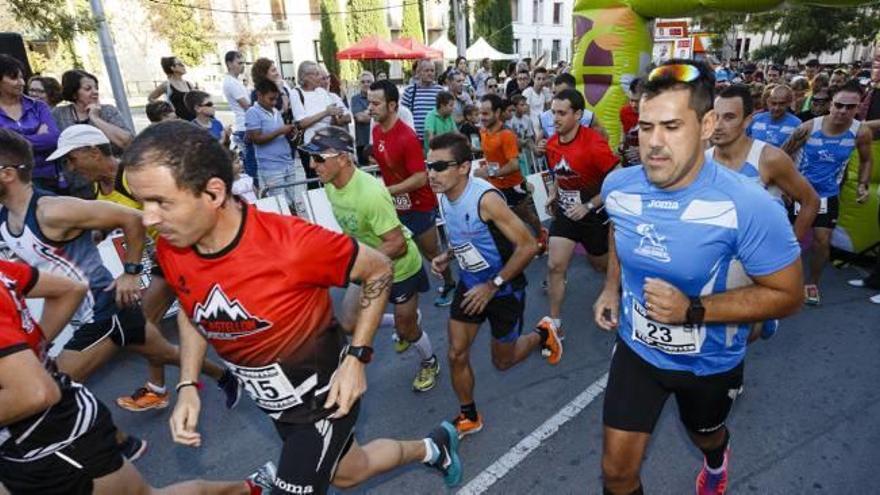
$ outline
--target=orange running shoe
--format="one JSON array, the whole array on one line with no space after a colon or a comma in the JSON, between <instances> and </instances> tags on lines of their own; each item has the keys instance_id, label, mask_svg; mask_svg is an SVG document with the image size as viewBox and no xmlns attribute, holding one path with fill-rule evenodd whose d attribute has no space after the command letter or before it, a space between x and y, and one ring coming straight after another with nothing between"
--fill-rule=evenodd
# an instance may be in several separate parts
<instances>
[{"instance_id":1,"label":"orange running shoe","mask_svg":"<svg viewBox=\"0 0 880 495\"><path fill-rule=\"evenodd\" d=\"M555 365L560 362L563 352L563 345L559 334L559 330L553 325L552 319L548 317L543 317L536 326L536 330L544 339L542 346L542 355L547 358L549 364Z\"/></svg>"},{"instance_id":2,"label":"orange running shoe","mask_svg":"<svg viewBox=\"0 0 880 495\"><path fill-rule=\"evenodd\" d=\"M117 398L117 404L124 409L134 412L139 412L154 409L162 409L167 407L169 403L169 393L159 394L154 392L145 386L138 389L130 396Z\"/></svg>"},{"instance_id":3,"label":"orange running shoe","mask_svg":"<svg viewBox=\"0 0 880 495\"><path fill-rule=\"evenodd\" d=\"M469 435L477 433L483 429L483 422L482 417L478 412L476 421L471 420L464 415L464 413L460 413L452 422L458 432L459 438L461 439Z\"/></svg>"}]
</instances>

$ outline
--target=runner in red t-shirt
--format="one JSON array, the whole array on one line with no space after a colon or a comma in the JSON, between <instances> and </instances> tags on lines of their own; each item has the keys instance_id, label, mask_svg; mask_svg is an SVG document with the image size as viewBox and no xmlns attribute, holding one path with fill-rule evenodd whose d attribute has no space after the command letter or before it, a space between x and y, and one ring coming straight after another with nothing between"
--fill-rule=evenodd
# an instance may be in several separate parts
<instances>
[{"instance_id":1,"label":"runner in red t-shirt","mask_svg":"<svg viewBox=\"0 0 880 495\"><path fill-rule=\"evenodd\" d=\"M376 124L372 130L372 155L379 166L383 180L392 196L401 222L412 232L422 256L430 261L440 254L439 235L436 223L438 205L436 196L431 190L428 183L422 144L415 132L398 118L399 93L395 85L388 80L373 82L368 93L369 112ZM451 304L456 284L450 268L443 272L444 284L435 302L436 306L447 306Z\"/></svg>"},{"instance_id":2,"label":"runner in red t-shirt","mask_svg":"<svg viewBox=\"0 0 880 495\"><path fill-rule=\"evenodd\" d=\"M123 157L132 191L144 206L144 224L159 231L157 259L183 310L178 317L182 363L177 403L170 421L174 441L198 448L202 439L196 430L200 408L197 381L199 367L209 342L232 369L256 404L274 420L283 444L275 486L296 488L304 493L325 493L331 484L345 489L381 473L408 463L423 462L442 471L448 485L460 482L461 468L457 452L458 439L452 424L444 423L424 439L411 441L379 440L361 448L353 436L361 396L366 388L365 365L372 357L372 339L387 302L393 279L390 260L376 251L349 238L296 218L261 212L231 196L232 166L229 156L210 135L185 122L173 121L155 125L138 135ZM362 285L361 311L349 347L334 317L328 288L347 284L352 279ZM324 155L312 155L312 160L325 160Z\"/></svg>"},{"instance_id":3,"label":"runner in red t-shirt","mask_svg":"<svg viewBox=\"0 0 880 495\"><path fill-rule=\"evenodd\" d=\"M42 273L24 264L0 260L0 492L3 486L13 493L86 493L105 494L150 492L151 488L132 464L125 460L115 438L116 430L107 408L88 389L57 370L54 362L46 353L47 345L69 321L88 291L88 287L64 276ZM258 485L251 481L203 483L199 480L166 487L169 492L181 494L212 493L262 493L260 489L272 487L267 483ZM25 296L44 299L42 319L39 325L33 320L24 300Z\"/></svg>"},{"instance_id":4,"label":"runner in red t-shirt","mask_svg":"<svg viewBox=\"0 0 880 495\"><path fill-rule=\"evenodd\" d=\"M580 121L585 105L584 99L578 91L569 88L554 95L551 107L557 132L546 144L544 151L553 178L546 205L549 214L554 216L550 230L548 265L548 292L550 303L550 314L539 322L538 327L552 327L558 330L562 327L561 308L565 293L565 277L576 243L580 243L586 250L590 264L600 273L604 273L607 262L608 242L608 218L601 204L600 190L605 177L616 167L618 160L611 150L605 138L593 129L581 125Z\"/></svg>"}]
</instances>

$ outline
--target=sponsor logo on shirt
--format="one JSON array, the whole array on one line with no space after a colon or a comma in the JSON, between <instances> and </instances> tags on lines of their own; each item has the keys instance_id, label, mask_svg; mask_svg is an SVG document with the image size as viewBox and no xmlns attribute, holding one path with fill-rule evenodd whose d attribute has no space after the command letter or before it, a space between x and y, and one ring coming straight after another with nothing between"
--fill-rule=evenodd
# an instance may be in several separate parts
<instances>
[{"instance_id":1,"label":"sponsor logo on shirt","mask_svg":"<svg viewBox=\"0 0 880 495\"><path fill-rule=\"evenodd\" d=\"M832 152L824 149L817 151L819 161L835 163L836 159Z\"/></svg>"},{"instance_id":2,"label":"sponsor logo on shirt","mask_svg":"<svg viewBox=\"0 0 880 495\"><path fill-rule=\"evenodd\" d=\"M679 209L679 204L677 201L661 200L652 200L647 204L648 208L670 210L675 210Z\"/></svg>"},{"instance_id":3,"label":"sponsor logo on shirt","mask_svg":"<svg viewBox=\"0 0 880 495\"><path fill-rule=\"evenodd\" d=\"M223 291L219 284L214 284L205 301L196 304L194 312L194 319L205 338L223 340L235 340L262 332L272 327L272 323L254 316L236 299L230 300Z\"/></svg>"},{"instance_id":4,"label":"sponsor logo on shirt","mask_svg":"<svg viewBox=\"0 0 880 495\"><path fill-rule=\"evenodd\" d=\"M570 166L564 156L560 161L554 168L553 172L557 175L564 176L568 177L577 175Z\"/></svg>"},{"instance_id":5,"label":"sponsor logo on shirt","mask_svg":"<svg viewBox=\"0 0 880 495\"><path fill-rule=\"evenodd\" d=\"M638 246L633 250L636 254L650 258L665 263L667 263L671 261L667 248L664 244L665 236L661 236L656 230L653 224L643 224L638 225L636 228L637 233L642 236Z\"/></svg>"}]
</instances>

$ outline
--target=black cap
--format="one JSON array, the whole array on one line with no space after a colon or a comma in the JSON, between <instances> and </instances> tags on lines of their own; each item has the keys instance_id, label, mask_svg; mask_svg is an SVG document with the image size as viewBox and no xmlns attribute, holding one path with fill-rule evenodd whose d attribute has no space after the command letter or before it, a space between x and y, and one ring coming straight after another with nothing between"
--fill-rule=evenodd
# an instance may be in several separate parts
<instances>
[{"instance_id":1,"label":"black cap","mask_svg":"<svg viewBox=\"0 0 880 495\"><path fill-rule=\"evenodd\" d=\"M302 145L298 149L306 153L319 153L331 149L336 151L353 153L355 152L354 141L350 134L345 130L338 127L330 126L322 129L316 132L309 143Z\"/></svg>"}]
</instances>

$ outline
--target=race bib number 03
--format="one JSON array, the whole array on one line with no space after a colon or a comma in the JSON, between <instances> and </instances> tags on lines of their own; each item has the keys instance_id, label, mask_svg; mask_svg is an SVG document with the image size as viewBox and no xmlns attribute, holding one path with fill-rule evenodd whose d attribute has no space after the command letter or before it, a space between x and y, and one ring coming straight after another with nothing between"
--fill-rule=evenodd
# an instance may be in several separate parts
<instances>
[{"instance_id":1,"label":"race bib number 03","mask_svg":"<svg viewBox=\"0 0 880 495\"><path fill-rule=\"evenodd\" d=\"M470 242L459 246L454 246L452 249L454 255L458 261L461 269L470 272L477 272L489 268L489 264L481 254Z\"/></svg>"},{"instance_id":2,"label":"race bib number 03","mask_svg":"<svg viewBox=\"0 0 880 495\"><path fill-rule=\"evenodd\" d=\"M231 371L242 383L244 388L258 406L264 409L274 411L282 411L303 404L302 397L318 385L317 373L312 375L298 386L294 386L284 373L279 363L274 363L268 366L255 368L239 366L231 363L226 363Z\"/></svg>"},{"instance_id":3,"label":"race bib number 03","mask_svg":"<svg viewBox=\"0 0 880 495\"><path fill-rule=\"evenodd\" d=\"M397 210L410 210L412 207L412 203L410 197L408 193L401 194L395 195L393 197L394 205Z\"/></svg>"},{"instance_id":4,"label":"race bib number 03","mask_svg":"<svg viewBox=\"0 0 880 495\"><path fill-rule=\"evenodd\" d=\"M581 200L580 191L575 190L575 191L560 189L559 192L559 200L560 204L567 207L576 205L581 204Z\"/></svg>"},{"instance_id":5,"label":"race bib number 03","mask_svg":"<svg viewBox=\"0 0 880 495\"><path fill-rule=\"evenodd\" d=\"M699 354L702 343L699 335L698 328L688 325L672 325L656 322L648 318L646 310L637 300L633 299L632 323L633 327L632 339L668 354Z\"/></svg>"}]
</instances>

